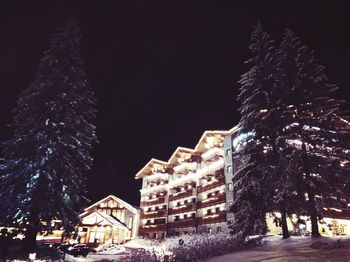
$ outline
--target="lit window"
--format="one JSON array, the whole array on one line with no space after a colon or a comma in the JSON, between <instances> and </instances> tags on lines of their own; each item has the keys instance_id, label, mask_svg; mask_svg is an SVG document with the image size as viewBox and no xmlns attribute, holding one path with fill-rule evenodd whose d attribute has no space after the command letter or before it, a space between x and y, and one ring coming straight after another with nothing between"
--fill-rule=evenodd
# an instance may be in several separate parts
<instances>
[{"instance_id":1,"label":"lit window","mask_svg":"<svg viewBox=\"0 0 350 262\"><path fill-rule=\"evenodd\" d=\"M227 190L232 191L233 189L233 184L231 183L230 182L227 186Z\"/></svg>"},{"instance_id":2,"label":"lit window","mask_svg":"<svg viewBox=\"0 0 350 262\"><path fill-rule=\"evenodd\" d=\"M228 166L227 166L226 170L227 172L231 172L232 170L232 166L230 165Z\"/></svg>"}]
</instances>

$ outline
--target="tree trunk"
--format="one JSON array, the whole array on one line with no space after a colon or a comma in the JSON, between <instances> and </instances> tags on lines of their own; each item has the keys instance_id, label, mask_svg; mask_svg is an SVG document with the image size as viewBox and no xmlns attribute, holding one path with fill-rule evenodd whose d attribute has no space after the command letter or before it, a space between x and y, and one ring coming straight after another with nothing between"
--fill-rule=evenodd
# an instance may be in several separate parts
<instances>
[{"instance_id":1,"label":"tree trunk","mask_svg":"<svg viewBox=\"0 0 350 262\"><path fill-rule=\"evenodd\" d=\"M309 210L311 222L311 231L312 229L311 236L314 237L319 237L321 236L319 232L318 226L317 211L315 205L315 201L314 196L313 194L309 194Z\"/></svg>"},{"instance_id":2,"label":"tree trunk","mask_svg":"<svg viewBox=\"0 0 350 262\"><path fill-rule=\"evenodd\" d=\"M286 239L290 237L290 235L288 229L286 213L284 205L282 204L280 208L281 216L281 223L282 229L283 239Z\"/></svg>"},{"instance_id":3,"label":"tree trunk","mask_svg":"<svg viewBox=\"0 0 350 262\"><path fill-rule=\"evenodd\" d=\"M26 228L24 241L23 242L23 249L27 250L30 249L36 248L36 237L39 230L39 225L37 224L35 225L29 226Z\"/></svg>"}]
</instances>

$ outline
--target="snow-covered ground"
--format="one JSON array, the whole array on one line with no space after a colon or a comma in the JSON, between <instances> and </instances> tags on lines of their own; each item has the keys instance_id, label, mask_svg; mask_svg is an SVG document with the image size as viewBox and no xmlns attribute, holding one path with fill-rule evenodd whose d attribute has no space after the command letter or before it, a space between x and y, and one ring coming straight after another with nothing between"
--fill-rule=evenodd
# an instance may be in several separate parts
<instances>
[{"instance_id":1,"label":"snow-covered ground","mask_svg":"<svg viewBox=\"0 0 350 262\"><path fill-rule=\"evenodd\" d=\"M324 237L316 239L313 239L309 237L291 237L290 239L282 240L280 236L272 236L266 238L262 243L262 245L251 250L241 251L215 257L205 260L207 262L229 262L233 261L238 262L246 262L269 261L269 262L290 261L296 262L303 261L309 262L310 261L318 261L322 262L324 261L337 262L350 261L350 236L344 237ZM339 238L341 247L339 247Z\"/></svg>"}]
</instances>

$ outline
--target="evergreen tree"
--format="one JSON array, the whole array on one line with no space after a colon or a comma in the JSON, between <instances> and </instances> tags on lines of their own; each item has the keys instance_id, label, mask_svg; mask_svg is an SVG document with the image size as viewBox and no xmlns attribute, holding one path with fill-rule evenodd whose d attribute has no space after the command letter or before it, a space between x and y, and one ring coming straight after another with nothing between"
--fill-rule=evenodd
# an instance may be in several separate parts
<instances>
[{"instance_id":1,"label":"evergreen tree","mask_svg":"<svg viewBox=\"0 0 350 262\"><path fill-rule=\"evenodd\" d=\"M322 206L330 204L330 200L334 198L334 194L338 195L338 206L345 202L349 180L345 166L349 157L343 138L348 132L341 123L339 116L343 116L343 112L339 109L342 101L333 98L337 87L329 83L326 76L324 67L319 64L313 53L305 46L301 42L290 30L286 30L278 52L283 58L280 66L282 73L281 84L284 90L283 103L288 109L284 115L285 125L280 138L286 149L283 153L285 159L289 159L287 166L291 183L290 187L285 191L289 199L293 199L293 195L298 200L289 202L289 207L293 202L295 211L295 203L305 208L311 219L312 229L312 236L319 236L317 220L322 214ZM317 204L317 197L321 201L322 205ZM300 208L298 212L304 212Z\"/></svg>"},{"instance_id":2,"label":"evergreen tree","mask_svg":"<svg viewBox=\"0 0 350 262\"><path fill-rule=\"evenodd\" d=\"M268 34L263 31L259 23L252 33L250 49L255 56L246 62L252 67L248 72L243 75L240 81L241 86L238 101L242 103L239 109L241 115L240 128L237 139L236 156L241 160L241 165L238 171L234 175L233 181L234 189L234 201L231 210L234 214L235 222L232 227L233 233L245 235L254 234L265 234L267 229L265 219L266 213L270 212L273 194L273 184L272 182L275 178L277 170L277 161L272 141L274 134L271 133L271 123L276 114L274 110L276 102L271 100L271 93L277 92L277 84L274 77L278 68L278 62L275 58L273 42Z\"/></svg>"},{"instance_id":3,"label":"evergreen tree","mask_svg":"<svg viewBox=\"0 0 350 262\"><path fill-rule=\"evenodd\" d=\"M1 200L5 201L6 210L4 210L7 221L11 221L25 232L25 247L33 247L36 243L35 239L40 227L41 222L48 222L53 219L60 219L67 230L71 229L77 219L86 191L85 186L86 174L92 165L91 149L96 140L95 127L92 123L96 114L94 93L87 78L80 52L80 29L74 18L69 18L53 35L48 49L41 60L33 83L20 94L15 111L14 121L12 125L14 132L14 138L3 143L3 156L7 161L3 166L1 180Z\"/></svg>"}]
</instances>

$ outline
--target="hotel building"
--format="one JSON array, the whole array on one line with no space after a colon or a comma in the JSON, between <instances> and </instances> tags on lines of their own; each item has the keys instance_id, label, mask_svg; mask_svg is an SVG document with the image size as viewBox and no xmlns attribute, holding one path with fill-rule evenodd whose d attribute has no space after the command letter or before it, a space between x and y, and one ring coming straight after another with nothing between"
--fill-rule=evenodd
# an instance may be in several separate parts
<instances>
[{"instance_id":1,"label":"hotel building","mask_svg":"<svg viewBox=\"0 0 350 262\"><path fill-rule=\"evenodd\" d=\"M235 127L227 131L205 131L194 149L178 147L168 161L162 161L155 159L150 160L136 175L136 179L142 179L141 200L140 206L142 210L140 217L139 235L159 239L169 236L183 233L228 231L228 224L233 220L226 211L233 196L232 191L232 178L234 169L237 164L232 162L232 140L239 128Z\"/></svg>"},{"instance_id":2,"label":"hotel building","mask_svg":"<svg viewBox=\"0 0 350 262\"><path fill-rule=\"evenodd\" d=\"M238 125L227 131L205 131L194 149L178 147L168 161L163 161L155 159L150 160L136 175L135 179L142 179L141 200L140 206L142 210L140 215L139 236L159 239L169 236L184 233L192 233L228 231L228 226L235 221L233 215L227 211L234 198L232 181L240 160L233 158L232 151L238 145L234 144L241 138L237 137ZM336 234L343 235L350 234L350 204L347 208L340 209L329 207L322 207L324 218L319 221L320 232L324 235ZM267 222L270 233L281 233L281 226L274 223L275 219L273 212L267 214ZM311 231L311 225L308 217L304 217L308 230ZM288 223L291 230L295 227L289 218ZM346 129L350 127L348 122L344 123Z\"/></svg>"}]
</instances>

